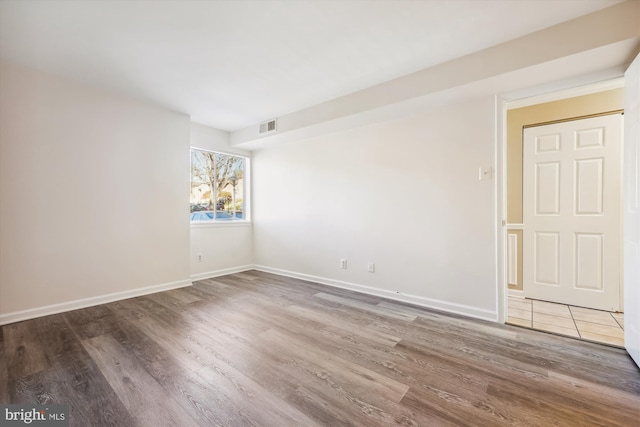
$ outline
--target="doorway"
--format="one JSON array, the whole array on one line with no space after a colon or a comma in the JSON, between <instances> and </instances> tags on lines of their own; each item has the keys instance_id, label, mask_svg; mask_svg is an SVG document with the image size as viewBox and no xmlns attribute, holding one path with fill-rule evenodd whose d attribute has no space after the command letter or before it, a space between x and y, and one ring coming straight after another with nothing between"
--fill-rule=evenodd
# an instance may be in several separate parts
<instances>
[{"instance_id":1,"label":"doorway","mask_svg":"<svg viewBox=\"0 0 640 427\"><path fill-rule=\"evenodd\" d=\"M563 93L540 99L531 99L508 104L507 111L507 269L508 294L506 322L545 331L622 346L624 321L621 311L621 291L615 291L615 304L603 306L597 297L590 299L571 296L571 289L564 289L560 285L560 269L564 269L565 274L576 275L575 265L571 262L564 266L557 262L558 258L552 249L560 250L558 235L544 223L537 236L530 227L525 228L525 223L531 223L532 218L524 218L526 201L523 163L525 158L524 147L525 128L532 129L536 125L555 122L565 122L583 117L621 112L624 107L624 92L622 79L579 89L572 93ZM598 264L593 262L598 256L603 260L601 236L596 231L587 235L583 233L581 256L590 260L582 263L582 284L586 287L597 287L606 282L597 280L584 281L584 273L589 272L598 273ZM543 162L538 171L542 181L552 186L554 176L561 182L553 161ZM601 171L598 161L583 162L583 176L592 181ZM527 280L531 283L534 272L538 274L538 289L525 288ZM576 246L573 237L565 243L565 250L575 250ZM535 247L540 255L536 270L526 261L535 261ZM552 197L538 202L550 202L549 208L553 210L556 199ZM555 215L550 210L542 219L547 220ZM542 132L538 136L555 134L540 128ZM547 138L549 144L550 150L555 147L552 138ZM619 261L612 261L618 263L617 276L621 276L621 265ZM618 250L621 232L619 228L616 237ZM595 295L595 289L585 290L587 295ZM594 202L597 210L599 201L597 197L588 201ZM568 175L561 180L568 186L575 184L567 182ZM566 202L575 213L572 199ZM597 217L597 212L589 214L590 221ZM589 306L601 310L589 311ZM592 160L599 156L586 156Z\"/></svg>"}]
</instances>

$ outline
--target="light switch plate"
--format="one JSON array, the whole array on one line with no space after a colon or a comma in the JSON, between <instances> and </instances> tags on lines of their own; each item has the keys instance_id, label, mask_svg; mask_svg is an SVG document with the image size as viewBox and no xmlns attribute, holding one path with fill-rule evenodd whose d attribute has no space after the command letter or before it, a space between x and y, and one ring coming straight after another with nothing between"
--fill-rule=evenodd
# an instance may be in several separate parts
<instances>
[{"instance_id":1,"label":"light switch plate","mask_svg":"<svg viewBox=\"0 0 640 427\"><path fill-rule=\"evenodd\" d=\"M486 167L480 167L479 170L479 180L481 181L485 180L489 180L493 178L493 169L490 165Z\"/></svg>"}]
</instances>

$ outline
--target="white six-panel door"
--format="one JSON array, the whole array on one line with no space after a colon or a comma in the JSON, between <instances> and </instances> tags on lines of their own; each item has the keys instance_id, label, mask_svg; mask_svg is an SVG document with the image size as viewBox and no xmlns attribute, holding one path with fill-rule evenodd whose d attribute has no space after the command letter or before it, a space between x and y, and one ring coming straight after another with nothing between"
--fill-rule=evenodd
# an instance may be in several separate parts
<instances>
[{"instance_id":1,"label":"white six-panel door","mask_svg":"<svg viewBox=\"0 0 640 427\"><path fill-rule=\"evenodd\" d=\"M528 128L524 130L523 165L523 288L526 297L598 309L618 311L620 307L621 253L621 166L622 114L616 114Z\"/></svg>"}]
</instances>

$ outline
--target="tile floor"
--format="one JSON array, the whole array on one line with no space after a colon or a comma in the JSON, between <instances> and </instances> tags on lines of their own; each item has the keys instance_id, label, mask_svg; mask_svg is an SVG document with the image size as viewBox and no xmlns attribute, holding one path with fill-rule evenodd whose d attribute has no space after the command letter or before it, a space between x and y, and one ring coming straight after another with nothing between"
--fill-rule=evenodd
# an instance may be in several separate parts
<instances>
[{"instance_id":1,"label":"tile floor","mask_svg":"<svg viewBox=\"0 0 640 427\"><path fill-rule=\"evenodd\" d=\"M578 338L623 347L624 343L623 339L624 319L624 314L590 309L542 301L509 296L508 303L508 312L507 323Z\"/></svg>"}]
</instances>

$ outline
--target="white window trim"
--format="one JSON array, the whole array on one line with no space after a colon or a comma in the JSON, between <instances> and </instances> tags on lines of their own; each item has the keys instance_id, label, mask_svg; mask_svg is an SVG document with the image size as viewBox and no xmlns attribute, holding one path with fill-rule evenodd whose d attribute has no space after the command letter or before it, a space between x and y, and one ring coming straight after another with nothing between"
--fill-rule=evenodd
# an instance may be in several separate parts
<instances>
[{"instance_id":1,"label":"white window trim","mask_svg":"<svg viewBox=\"0 0 640 427\"><path fill-rule=\"evenodd\" d=\"M245 160L245 164L243 173L246 178L243 182L244 188L243 190L244 194L244 210L243 215L245 217L241 220L225 221L218 221L214 220L210 221L189 221L191 228L225 227L248 227L252 226L251 204L251 158L245 155L236 153L219 150L206 149L194 146L190 146L190 150L196 150L244 158ZM191 183L191 171L189 183Z\"/></svg>"},{"instance_id":2,"label":"white window trim","mask_svg":"<svg viewBox=\"0 0 640 427\"><path fill-rule=\"evenodd\" d=\"M213 228L220 227L250 227L254 224L249 220L227 221L211 221L190 221L191 228L206 228L215 227Z\"/></svg>"}]
</instances>

